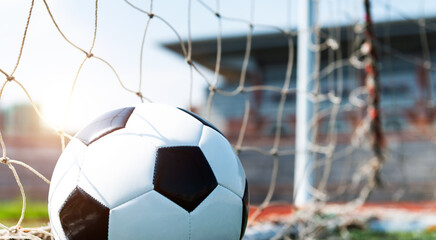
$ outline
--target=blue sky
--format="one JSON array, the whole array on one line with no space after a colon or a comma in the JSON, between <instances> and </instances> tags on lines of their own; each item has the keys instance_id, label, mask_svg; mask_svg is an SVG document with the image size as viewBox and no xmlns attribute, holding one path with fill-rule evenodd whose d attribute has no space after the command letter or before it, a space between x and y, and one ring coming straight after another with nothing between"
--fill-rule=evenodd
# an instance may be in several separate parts
<instances>
[{"instance_id":1,"label":"blue sky","mask_svg":"<svg viewBox=\"0 0 436 240\"><path fill-rule=\"evenodd\" d=\"M58 125L63 117L69 92L76 72L85 55L67 44L55 28L49 17L42 0L35 0L35 5L21 62L15 76L27 89L36 102L40 105L47 117L54 125ZM139 79L139 59L142 36L148 17L130 6L121 0L100 1L97 39L93 53L109 62L115 67L127 88L137 90ZM144 50L142 88L143 94L154 101L184 107L188 104L190 72L188 66L181 57L164 49L161 43L176 41L176 37L172 30L155 17L151 22L146 38ZM97 115L112 108L139 103L138 98L132 94L122 90L114 75L106 65L95 59L90 59L85 64L79 77L72 103L70 117L66 127L75 130ZM278 26L283 28L296 26L298 14L297 8L298 0L272 0L235 1L223 0L219 2L219 12L225 16L249 20L252 12L254 23ZM87 0L66 0L58 1L50 0L48 3L58 24L67 37L74 43L88 51L93 36L94 2ZM30 1L2 0L0 4L0 68L10 73L15 64L30 4ZM401 19L398 13L414 18L424 16L434 16L436 12L436 1L428 0L407 1L403 0L379 0L373 1L373 14L376 21ZM319 0L319 23L324 24L340 24L363 21L363 0ZM188 35L188 0L168 1L155 0L153 4L153 12L168 21L185 40ZM215 16L196 0L192 0L191 30L193 39L217 37L218 22ZM8 84L0 101L0 106L5 107L18 103L28 103L23 91L14 84ZM223 21L223 36L240 35L246 34L248 29L246 24ZM200 105L204 102L205 92L205 83L198 75L194 73L194 105ZM150 1L131 1L148 12ZM213 9L217 9L217 1L203 1ZM213 75L205 69L201 69L211 79ZM255 28L256 32L269 30Z\"/></svg>"}]
</instances>

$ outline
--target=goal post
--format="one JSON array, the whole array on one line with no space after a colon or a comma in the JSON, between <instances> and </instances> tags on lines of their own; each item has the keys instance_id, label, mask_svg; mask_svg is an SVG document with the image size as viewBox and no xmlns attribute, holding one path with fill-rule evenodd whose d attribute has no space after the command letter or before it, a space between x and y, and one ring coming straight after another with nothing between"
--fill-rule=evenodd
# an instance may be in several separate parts
<instances>
[{"instance_id":1,"label":"goal post","mask_svg":"<svg viewBox=\"0 0 436 240\"><path fill-rule=\"evenodd\" d=\"M313 103L308 98L308 93L313 91L314 82L312 78L314 67L315 53L310 46L315 38L315 32L312 31L314 23L314 5L313 0L303 0L298 2L298 30L297 71L297 95L296 118L296 129L295 144L296 148L294 180L294 205L297 207L303 207L311 202L313 197L310 192L310 188L313 183L313 159L309 150L309 146L311 139L311 129L310 124L313 114Z\"/></svg>"}]
</instances>

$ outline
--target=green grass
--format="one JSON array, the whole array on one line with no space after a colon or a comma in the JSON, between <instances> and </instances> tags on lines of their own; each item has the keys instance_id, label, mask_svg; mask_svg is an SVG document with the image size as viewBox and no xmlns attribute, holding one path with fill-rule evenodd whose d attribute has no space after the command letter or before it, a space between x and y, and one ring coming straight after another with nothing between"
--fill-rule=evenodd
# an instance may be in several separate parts
<instances>
[{"instance_id":1,"label":"green grass","mask_svg":"<svg viewBox=\"0 0 436 240\"><path fill-rule=\"evenodd\" d=\"M350 236L352 240L431 240L436 239L436 232L401 232L385 233L372 231L360 230L351 230L350 232Z\"/></svg>"},{"instance_id":2,"label":"green grass","mask_svg":"<svg viewBox=\"0 0 436 240\"><path fill-rule=\"evenodd\" d=\"M431 240L436 239L436 232L401 232L387 233L364 230L352 229L354 230L350 230L350 240ZM46 225L48 222L48 211L46 202L30 201L27 204L24 221L22 225L26 227L34 227ZM1 223L7 226L12 226L16 224L21 214L22 201L20 199L12 201L6 201L0 202L0 223Z\"/></svg>"},{"instance_id":3,"label":"green grass","mask_svg":"<svg viewBox=\"0 0 436 240\"><path fill-rule=\"evenodd\" d=\"M46 202L28 201L27 203L25 215L25 222L23 222L23 226L29 227L32 226L40 226L46 224L48 221L48 210ZM0 202L0 223L9 226L15 225L21 214L22 204L21 199L11 201L4 201Z\"/></svg>"}]
</instances>

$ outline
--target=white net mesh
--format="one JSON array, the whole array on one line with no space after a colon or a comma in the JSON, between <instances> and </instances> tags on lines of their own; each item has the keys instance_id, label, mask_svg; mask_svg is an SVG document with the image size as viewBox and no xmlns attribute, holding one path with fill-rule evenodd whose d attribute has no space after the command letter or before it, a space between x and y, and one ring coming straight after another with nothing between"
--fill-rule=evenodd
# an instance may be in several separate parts
<instances>
[{"instance_id":1,"label":"white net mesh","mask_svg":"<svg viewBox=\"0 0 436 240\"><path fill-rule=\"evenodd\" d=\"M278 203L288 203L293 213L283 223L272 239L279 239L291 236L307 239L319 238L329 226L341 230L341 236L347 238L346 227L367 219L361 215L353 215L354 211L368 200L400 201L432 200L434 181L432 172L423 173L422 179L415 179L409 171L411 161L423 148L427 153L417 165L423 167L432 157L433 127L433 87L431 79L434 70L430 45L435 28L424 12L430 1L422 1L417 10L418 17L405 15L402 4L388 0L378 1L373 7L378 15L374 25L369 1L323 0L315 1L315 23L313 29L305 29L315 34L315 40L310 47L314 55L314 69L310 79L314 90L303 93L296 89L296 58L298 32L296 28L296 1L228 3L217 1L187 0L180 9L165 1L102 3L95 1L95 5L78 1L71 12L86 6L87 23L80 22L80 15L67 15L78 19L62 18L67 11L58 3L32 0L26 3L27 15L23 35L10 46L0 40L3 52L9 53L7 48L19 49L11 58L1 60L0 71L4 76L0 96L7 106L8 91L22 92L37 114L60 138L62 150L71 136L66 129L69 122L87 106L86 101L80 100L80 93L91 93L85 99L102 103L107 82L95 81L100 71L118 82L114 99L124 98L127 91L126 102L160 101L159 95L171 95L170 88L186 97L186 108L196 110L221 128L239 154L247 173L253 203L258 207L250 216L249 225L253 224L265 209ZM313 183L309 191L314 199L308 207L299 209L293 208L294 176L296 97L299 93L305 95L314 107L309 123L312 135L307 151L313 160ZM21 227L26 207L26 195L15 166L23 166L49 184L47 179L21 160L10 160L7 141L0 135L2 150L1 167L9 167L18 185L23 201L22 214L15 226L0 225L0 239L51 239L50 227L30 228ZM154 93L152 78L158 76L147 64L166 65L165 60L153 55L157 48L147 41L164 42L166 48L181 55L185 62L180 68L184 74L183 90L177 90L178 83L168 82L169 86L160 87L160 93ZM49 59L59 49L65 49L79 61L65 63L68 74L60 73L45 63L45 58L22 60L30 48L45 47ZM32 95L42 91L62 93L62 104L56 114L61 116L56 125L40 110L39 101L45 97L38 96L38 101L33 100ZM33 83L25 73L41 67L41 75L73 79L72 85L60 84ZM137 55L113 55L131 58L139 67L122 68L124 59L109 60L115 45L111 45L111 38L125 42L120 45ZM64 45L35 45L27 41L29 34L43 34L61 41ZM87 26L86 34L79 31L66 32L72 21L81 27ZM131 16L142 18L142 22L114 21L110 19ZM417 82L407 85L401 76L412 78L417 68ZM207 95L204 101L198 100L199 90L207 86ZM135 37L136 46L122 36L126 31L135 32L128 37ZM319 217L333 211L337 217L329 219ZM340 209L330 206L330 202L344 202ZM38 22L32 23L34 10L38 13ZM381 184L385 187L371 195L375 187ZM387 129L388 136L384 137L382 126ZM381 167L384 162L388 162L383 173ZM3 32L7 32L6 26L0 24ZM51 33L44 32L44 28L53 29ZM18 87L9 91L9 84ZM125 26L126 22L140 27ZM207 37L201 32L208 28ZM117 71L120 64L124 74ZM97 70L84 69L91 66ZM142 28L141 36L136 33ZM409 108L410 114L403 114ZM138 75L132 74L132 68Z\"/></svg>"}]
</instances>

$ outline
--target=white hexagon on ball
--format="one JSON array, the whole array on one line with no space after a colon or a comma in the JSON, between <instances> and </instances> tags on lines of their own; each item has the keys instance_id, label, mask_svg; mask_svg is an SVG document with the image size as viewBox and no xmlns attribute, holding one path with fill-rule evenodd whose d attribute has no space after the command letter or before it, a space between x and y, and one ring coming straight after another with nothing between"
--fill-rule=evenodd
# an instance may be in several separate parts
<instances>
[{"instance_id":1,"label":"white hexagon on ball","mask_svg":"<svg viewBox=\"0 0 436 240\"><path fill-rule=\"evenodd\" d=\"M240 162L232 147L221 132L208 122L189 111L161 104L148 103L132 107L118 109L105 113L82 129L69 144L58 161L53 175L49 193L49 212L53 233L58 240L79 240L170 239L193 240L208 239L233 240L242 239L247 222L248 212L248 188L244 171Z\"/></svg>"}]
</instances>

